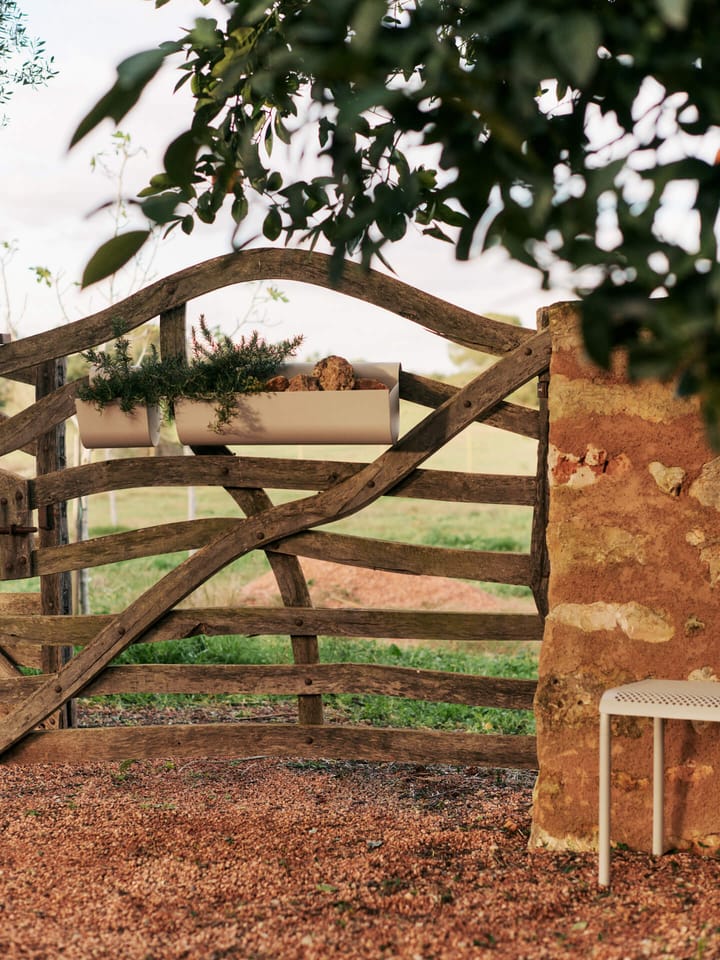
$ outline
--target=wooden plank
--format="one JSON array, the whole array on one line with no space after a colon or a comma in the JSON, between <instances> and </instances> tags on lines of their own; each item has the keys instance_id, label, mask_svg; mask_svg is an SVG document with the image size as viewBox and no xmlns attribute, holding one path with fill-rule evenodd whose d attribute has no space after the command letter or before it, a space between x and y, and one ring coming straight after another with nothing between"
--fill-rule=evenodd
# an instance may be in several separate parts
<instances>
[{"instance_id":1,"label":"wooden plank","mask_svg":"<svg viewBox=\"0 0 720 960\"><path fill-rule=\"evenodd\" d=\"M269 248L229 254L187 268L154 283L137 293L92 315L51 330L4 345L0 354L0 376L53 358L67 356L112 339L118 320L128 332L149 320L206 293L237 283L267 279L294 280L334 290L394 312L461 345L495 354L508 354L532 335L530 331L481 316L449 303L376 271L365 271L356 264L346 263L341 283L331 282L328 255L308 251Z\"/></svg>"},{"instance_id":2,"label":"wooden plank","mask_svg":"<svg viewBox=\"0 0 720 960\"><path fill-rule=\"evenodd\" d=\"M37 445L35 441L32 441L18 448L22 451L33 457L36 456L37 450ZM0 423L4 423L10 419L10 416L0 411ZM35 378L33 374L32 384L34 384Z\"/></svg>"},{"instance_id":3,"label":"wooden plank","mask_svg":"<svg viewBox=\"0 0 720 960\"><path fill-rule=\"evenodd\" d=\"M523 345L477 377L407 433L388 451L353 477L313 496L281 504L255 517L248 517L241 528L223 532L169 573L137 599L96 636L94 642L75 656L0 724L0 752L7 750L91 681L123 650L158 621L168 609L172 608L224 566L255 548L263 548L280 539L357 512L403 480L436 451L504 397L547 368L551 349L550 332L544 331L528 339Z\"/></svg>"},{"instance_id":4,"label":"wooden plank","mask_svg":"<svg viewBox=\"0 0 720 960\"><path fill-rule=\"evenodd\" d=\"M0 423L0 456L21 449L37 440L41 435L73 415L75 411L74 401L78 386L83 381L74 381L64 385L19 413ZM16 341L16 344L24 344L26 340ZM0 359L4 357L4 353L0 351ZM40 337L51 336L43 333Z\"/></svg>"},{"instance_id":5,"label":"wooden plank","mask_svg":"<svg viewBox=\"0 0 720 960\"><path fill-rule=\"evenodd\" d=\"M464 765L537 769L536 738L529 736L486 735L426 730L402 730L387 728L334 726L312 727L278 723L214 724L96 728L33 733L3 755L1 763L67 763L76 764L127 759L237 757L256 755L316 759L334 758L382 762L442 763Z\"/></svg>"},{"instance_id":6,"label":"wooden plank","mask_svg":"<svg viewBox=\"0 0 720 960\"><path fill-rule=\"evenodd\" d=\"M22 615L39 615L42 611L40 593L38 592L27 593L21 592L15 593L0 593L0 616L5 614Z\"/></svg>"},{"instance_id":7,"label":"wooden plank","mask_svg":"<svg viewBox=\"0 0 720 960\"><path fill-rule=\"evenodd\" d=\"M190 521L182 521L108 535L66 545L39 549L33 554L31 568L33 574L40 575L92 567L140 557L197 549L205 545L215 537L230 529L242 529L243 520L238 518L207 518Z\"/></svg>"},{"instance_id":8,"label":"wooden plank","mask_svg":"<svg viewBox=\"0 0 720 960\"><path fill-rule=\"evenodd\" d=\"M190 485L308 490L324 490L356 474L369 464L288 459L204 456L200 457L177 456L100 461L29 480L31 505L36 508L58 500L135 487L180 486ZM532 506L535 502L536 477L470 473L419 469L386 495L455 502L510 504Z\"/></svg>"},{"instance_id":9,"label":"wooden plank","mask_svg":"<svg viewBox=\"0 0 720 960\"><path fill-rule=\"evenodd\" d=\"M9 658L15 663L21 666L41 670L43 664L42 651L42 647L34 643L18 642L16 643L3 643L2 649Z\"/></svg>"},{"instance_id":10,"label":"wooden plank","mask_svg":"<svg viewBox=\"0 0 720 960\"><path fill-rule=\"evenodd\" d=\"M517 553L467 550L419 545L318 532L295 535L273 545L273 551L373 569L412 575L435 576L483 582L494 582L529 586L531 576L530 555Z\"/></svg>"},{"instance_id":11,"label":"wooden plank","mask_svg":"<svg viewBox=\"0 0 720 960\"><path fill-rule=\"evenodd\" d=\"M0 470L0 529L6 532L0 532L0 580L24 579L31 575L32 560L33 532L35 528L29 506L29 492L27 482L20 476L8 471Z\"/></svg>"},{"instance_id":12,"label":"wooden plank","mask_svg":"<svg viewBox=\"0 0 720 960\"><path fill-rule=\"evenodd\" d=\"M247 665L191 664L138 664L109 667L81 693L85 697L123 693L194 694L303 695L310 689L320 694L375 694L429 701L508 709L532 710L537 681L469 675L374 664L336 663L311 664ZM41 675L0 680L0 703L16 703L25 698L43 682Z\"/></svg>"},{"instance_id":13,"label":"wooden plank","mask_svg":"<svg viewBox=\"0 0 720 960\"><path fill-rule=\"evenodd\" d=\"M159 320L160 348L160 356L164 359L175 356L185 358L187 349L186 342L186 304L182 303L161 312Z\"/></svg>"},{"instance_id":14,"label":"wooden plank","mask_svg":"<svg viewBox=\"0 0 720 960\"><path fill-rule=\"evenodd\" d=\"M538 414L536 410L502 400L475 421L535 439L539 436ZM435 408L455 394L459 388L443 382L401 371L399 383L401 398L428 407Z\"/></svg>"},{"instance_id":15,"label":"wooden plank","mask_svg":"<svg viewBox=\"0 0 720 960\"><path fill-rule=\"evenodd\" d=\"M473 613L443 611L353 608L345 609L324 608L241 607L227 608L178 609L168 612L139 634L136 642L156 642L160 639L179 639L194 635L222 635L264 636L287 635L308 636L312 635L456 641L538 641L542 639L543 617L533 614ZM65 617L7 617L0 620L0 644L18 642L89 645L97 633L110 627L117 618L112 615Z\"/></svg>"},{"instance_id":16,"label":"wooden plank","mask_svg":"<svg viewBox=\"0 0 720 960\"><path fill-rule=\"evenodd\" d=\"M478 551L410 544L325 533L295 535L275 543L269 553L323 559L334 562L415 575L430 575L487 582L529 585L531 576L530 555L510 552ZM97 566L129 559L200 548L217 534L234 526L239 528L243 521L235 518L209 518L144 528L136 531L127 531L60 547L42 549L33 553L31 568L35 575Z\"/></svg>"}]
</instances>

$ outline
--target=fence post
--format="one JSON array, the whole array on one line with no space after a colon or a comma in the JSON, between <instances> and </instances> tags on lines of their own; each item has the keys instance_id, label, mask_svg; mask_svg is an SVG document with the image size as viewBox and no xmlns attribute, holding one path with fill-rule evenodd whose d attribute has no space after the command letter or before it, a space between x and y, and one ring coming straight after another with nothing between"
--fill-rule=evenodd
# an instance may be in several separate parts
<instances>
[{"instance_id":1,"label":"fence post","mask_svg":"<svg viewBox=\"0 0 720 960\"><path fill-rule=\"evenodd\" d=\"M68 615L72 613L72 583L69 571L40 576L41 611L43 615ZM61 423L38 437L36 475L39 476L66 468L65 424ZM38 525L38 536L40 548L68 544L67 504L65 500L39 510ZM38 400L53 392L65 383L66 367L65 358L46 361L37 367L36 396ZM43 646L41 653L43 673L53 673L72 657L72 647ZM44 727L71 727L75 725L75 711L74 704L71 700L43 723Z\"/></svg>"}]
</instances>

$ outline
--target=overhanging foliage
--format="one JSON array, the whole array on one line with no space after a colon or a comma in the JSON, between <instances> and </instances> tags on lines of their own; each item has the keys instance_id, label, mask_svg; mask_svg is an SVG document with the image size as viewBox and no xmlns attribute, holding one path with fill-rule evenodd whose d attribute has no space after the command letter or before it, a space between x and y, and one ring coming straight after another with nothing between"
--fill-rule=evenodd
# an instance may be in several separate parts
<instances>
[{"instance_id":1,"label":"overhanging foliage","mask_svg":"<svg viewBox=\"0 0 720 960\"><path fill-rule=\"evenodd\" d=\"M500 243L519 261L540 268L548 285L558 269L567 270L584 302L584 335L592 358L605 365L616 347L628 348L631 376L677 377L680 394L701 394L712 440L720 443L720 287L715 230L720 192L720 171L706 137L720 118L719 49L711 28L717 9L710 0L598 1L573 6L558 0L512 0L501 4L468 0L244 0L228 5L227 23L201 17L182 37L121 63L116 84L89 113L74 136L76 141L108 115L118 122L167 58L181 55L178 85L191 84L195 112L187 129L166 148L163 170L140 195L148 220L191 232L197 220L210 223L225 206L235 222L237 246L253 238L247 212L262 204L266 238L313 244L323 237L333 248L336 274L346 255L357 255L367 265L413 224L430 236L451 241L461 259ZM687 201L677 215L686 229L674 233L667 223L678 182L688 185ZM319 157L318 172L307 177L295 172L301 149Z\"/></svg>"}]
</instances>

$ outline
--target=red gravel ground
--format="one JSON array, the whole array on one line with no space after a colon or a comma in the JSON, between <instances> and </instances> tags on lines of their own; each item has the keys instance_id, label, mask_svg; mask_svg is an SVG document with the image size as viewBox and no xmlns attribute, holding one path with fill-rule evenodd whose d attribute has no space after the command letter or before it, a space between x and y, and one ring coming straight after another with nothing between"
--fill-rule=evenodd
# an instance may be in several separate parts
<instances>
[{"instance_id":1,"label":"red gravel ground","mask_svg":"<svg viewBox=\"0 0 720 960\"><path fill-rule=\"evenodd\" d=\"M329 957L419 960L577 958L616 960L656 957L695 960L720 957L720 864L686 855L668 855L656 862L648 856L619 852L615 857L612 893L597 889L593 855L528 853L532 778L528 773L342 762L312 763L248 758L220 761L0 767L0 958L33 960L117 958L124 960L322 960Z\"/></svg>"}]
</instances>

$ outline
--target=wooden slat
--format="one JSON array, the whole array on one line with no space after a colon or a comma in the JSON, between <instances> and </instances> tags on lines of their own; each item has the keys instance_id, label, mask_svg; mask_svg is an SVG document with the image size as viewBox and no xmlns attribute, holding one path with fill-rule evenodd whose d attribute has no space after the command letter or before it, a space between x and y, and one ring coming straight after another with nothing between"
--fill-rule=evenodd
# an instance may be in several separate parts
<instances>
[{"instance_id":1,"label":"wooden slat","mask_svg":"<svg viewBox=\"0 0 720 960\"><path fill-rule=\"evenodd\" d=\"M32 733L2 757L2 763L82 763L125 759L237 757L260 755L320 759L332 758L384 762L446 763L464 765L537 769L536 739L531 736L486 735L425 730L402 730L383 728L334 726L312 727L277 723L213 724L95 728Z\"/></svg>"},{"instance_id":2,"label":"wooden slat","mask_svg":"<svg viewBox=\"0 0 720 960\"><path fill-rule=\"evenodd\" d=\"M150 693L165 694L224 694L303 695L310 689L318 694L375 694L437 702L444 702L496 708L532 710L536 681L479 676L374 664L336 663L317 664L257 665L138 664L109 667L81 693L85 697L101 695ZM43 677L34 676L0 680L0 703L20 702L42 683Z\"/></svg>"},{"instance_id":3,"label":"wooden slat","mask_svg":"<svg viewBox=\"0 0 720 960\"><path fill-rule=\"evenodd\" d=\"M78 386L83 381L75 381L65 384L21 412L0 423L0 456L25 447L34 442L51 428L56 426L75 413L74 401ZM27 340L21 340L12 345L24 344ZM0 360L4 357L4 353L0 350ZM51 334L44 334L40 336L51 336Z\"/></svg>"},{"instance_id":4,"label":"wooden slat","mask_svg":"<svg viewBox=\"0 0 720 960\"><path fill-rule=\"evenodd\" d=\"M273 545L273 551L367 568L411 575L434 576L483 582L494 582L519 585L529 585L531 572L530 554L466 550L361 538L353 536L315 532L299 534Z\"/></svg>"},{"instance_id":5,"label":"wooden slat","mask_svg":"<svg viewBox=\"0 0 720 960\"><path fill-rule=\"evenodd\" d=\"M538 411L502 400L475 421L525 436L536 439L539 437ZM419 375L401 371L400 378L400 398L428 407L435 408L455 394L459 388L443 382L423 377Z\"/></svg>"},{"instance_id":6,"label":"wooden slat","mask_svg":"<svg viewBox=\"0 0 720 960\"><path fill-rule=\"evenodd\" d=\"M186 304L183 303L159 313L160 355L164 360L173 357L186 357L187 344L186 325Z\"/></svg>"},{"instance_id":7,"label":"wooden slat","mask_svg":"<svg viewBox=\"0 0 720 960\"><path fill-rule=\"evenodd\" d=\"M478 551L410 544L325 533L307 533L289 537L272 545L272 553L313 558L392 572L521 585L529 585L531 576L530 555L510 552ZM200 548L214 536L235 525L239 530L243 520L231 518L211 518L192 521L184 521L115 534L63 546L37 550L32 557L31 570L36 574L86 568L142 557ZM22 571L18 577L27 575Z\"/></svg>"},{"instance_id":8,"label":"wooden slat","mask_svg":"<svg viewBox=\"0 0 720 960\"><path fill-rule=\"evenodd\" d=\"M56 678L51 678L0 724L0 751L5 751L27 735L33 728L95 678L114 658L158 621L166 611L176 605L219 570L251 549L265 546L286 537L356 513L407 477L437 450L504 397L548 367L551 348L550 332L544 331L528 339L523 345L474 379L406 434L372 464L350 479L313 496L279 505L255 517L248 518L240 529L224 532L190 557L142 595L98 634L93 643L75 656L61 669Z\"/></svg>"},{"instance_id":9,"label":"wooden slat","mask_svg":"<svg viewBox=\"0 0 720 960\"><path fill-rule=\"evenodd\" d=\"M36 456L37 450L37 445L36 441L32 441L18 448L22 451L33 457ZM0 411L0 424L4 423L10 419L10 416ZM34 376L32 381L34 384Z\"/></svg>"},{"instance_id":10,"label":"wooden slat","mask_svg":"<svg viewBox=\"0 0 720 960\"><path fill-rule=\"evenodd\" d=\"M29 480L31 504L34 508L56 501L121 489L166 486L212 486L308 490L324 490L368 467L367 463L286 459L206 456L186 457L177 456L100 461ZM414 472L386 495L455 502L488 503L532 506L535 502L536 477L470 473L421 469Z\"/></svg>"},{"instance_id":11,"label":"wooden slat","mask_svg":"<svg viewBox=\"0 0 720 960\"><path fill-rule=\"evenodd\" d=\"M15 593L0 593L0 616L8 614L19 615L33 615L41 613L41 598L39 592L17 592Z\"/></svg>"},{"instance_id":12,"label":"wooden slat","mask_svg":"<svg viewBox=\"0 0 720 960\"><path fill-rule=\"evenodd\" d=\"M0 376L50 359L72 354L112 339L118 320L127 332L158 315L176 308L201 295L236 283L266 279L295 280L333 290L392 311L463 346L499 355L511 352L532 335L530 331L472 313L376 271L365 272L357 264L346 263L342 281L338 284L331 282L328 255L285 249L260 249L225 255L182 270L150 285L143 290L90 316L64 325L60 328L25 338L3 346L0 356Z\"/></svg>"},{"instance_id":13,"label":"wooden slat","mask_svg":"<svg viewBox=\"0 0 720 960\"><path fill-rule=\"evenodd\" d=\"M7 615L33 617L42 615L41 597L39 592L31 593L0 593L0 624L3 617ZM19 643L11 643L0 648L10 662L21 666L41 669L43 661L42 648L35 644ZM0 694L0 701L4 698Z\"/></svg>"},{"instance_id":14,"label":"wooden slat","mask_svg":"<svg viewBox=\"0 0 720 960\"><path fill-rule=\"evenodd\" d=\"M237 518L209 518L190 521L183 521L103 536L80 542L35 551L32 558L32 573L38 576L59 571L86 568L158 554L165 554L196 549L206 544L214 537L230 529L241 530L244 520Z\"/></svg>"},{"instance_id":15,"label":"wooden slat","mask_svg":"<svg viewBox=\"0 0 720 960\"><path fill-rule=\"evenodd\" d=\"M194 635L232 635L255 636L293 635L353 636L357 637L465 641L537 641L542 639L543 618L533 614L476 613L415 610L347 608L343 609L317 608L241 607L229 608L178 609L167 613L158 624L158 635L150 626L138 636L144 642L155 642L159 639L177 639ZM5 617L0 620L0 645L21 641L34 643L88 645L98 632L110 626L116 619L112 614L68 617Z\"/></svg>"}]
</instances>

